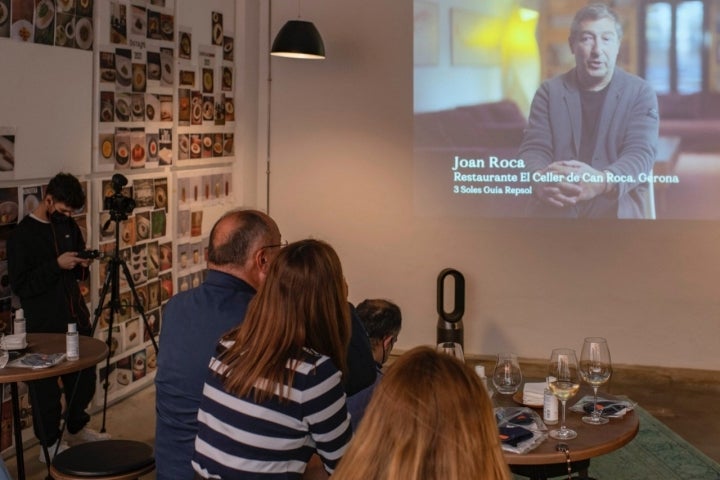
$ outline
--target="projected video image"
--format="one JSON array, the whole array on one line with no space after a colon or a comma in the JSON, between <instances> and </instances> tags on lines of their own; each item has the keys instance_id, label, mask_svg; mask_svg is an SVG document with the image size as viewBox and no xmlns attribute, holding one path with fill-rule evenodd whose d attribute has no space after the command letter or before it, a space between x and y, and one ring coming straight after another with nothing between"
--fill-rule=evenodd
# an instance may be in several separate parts
<instances>
[{"instance_id":1,"label":"projected video image","mask_svg":"<svg viewBox=\"0 0 720 480\"><path fill-rule=\"evenodd\" d=\"M415 205L418 215L471 217L594 218L627 219L720 219L720 2L693 0L672 2L631 0L591 3L581 0L427 1L414 1L414 159Z\"/></svg>"}]
</instances>

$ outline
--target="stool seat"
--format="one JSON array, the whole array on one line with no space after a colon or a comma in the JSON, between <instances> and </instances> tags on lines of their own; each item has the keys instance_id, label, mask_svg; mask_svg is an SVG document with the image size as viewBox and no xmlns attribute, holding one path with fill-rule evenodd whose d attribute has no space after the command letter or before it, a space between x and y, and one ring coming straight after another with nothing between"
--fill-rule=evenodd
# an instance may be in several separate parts
<instances>
[{"instance_id":1,"label":"stool seat","mask_svg":"<svg viewBox=\"0 0 720 480\"><path fill-rule=\"evenodd\" d=\"M110 480L118 480L133 479L145 473L151 472L155 467L153 449L150 445L138 441L113 439L85 443L74 446L56 455L53 460L50 473L54 479L59 480L95 479Z\"/></svg>"}]
</instances>

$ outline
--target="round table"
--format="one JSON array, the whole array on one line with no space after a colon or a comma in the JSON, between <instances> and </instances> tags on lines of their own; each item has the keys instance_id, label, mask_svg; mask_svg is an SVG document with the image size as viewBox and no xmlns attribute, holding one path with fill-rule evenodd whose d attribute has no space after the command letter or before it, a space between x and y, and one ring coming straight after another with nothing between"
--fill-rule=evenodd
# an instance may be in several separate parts
<instances>
[{"instance_id":1,"label":"round table","mask_svg":"<svg viewBox=\"0 0 720 480\"><path fill-rule=\"evenodd\" d=\"M94 338L80 335L79 337L80 359L73 361L64 361L52 367L36 369L10 366L0 369L0 383L23 382L42 379L79 371L94 365L106 358L108 351L107 345L100 340ZM66 335L53 333L32 333L27 335L27 353L42 353L49 354L66 352Z\"/></svg>"},{"instance_id":2,"label":"round table","mask_svg":"<svg viewBox=\"0 0 720 480\"><path fill-rule=\"evenodd\" d=\"M521 454L503 451L506 460L515 473L534 479L543 479L561 475L567 470L568 459L572 466L573 472L578 471L585 476L591 458L609 453L626 445L636 436L641 424L635 411L628 412L621 418L611 418L609 422L603 425L589 425L582 421L583 414L570 411L570 407L587 395L592 395L591 388L583 384L576 396L568 401L565 416L565 425L578 433L577 437L570 440L557 440L548 436L542 443L528 453ZM496 407L518 407L523 406L514 400L511 395L499 395L496 391L493 400ZM557 448L561 443L567 446L569 457ZM598 396L607 399L618 399L613 396L599 391ZM560 421L555 425L547 425L549 431L560 427ZM542 418L542 407L533 408ZM562 417L562 405L558 405L559 409Z\"/></svg>"},{"instance_id":3,"label":"round table","mask_svg":"<svg viewBox=\"0 0 720 480\"><path fill-rule=\"evenodd\" d=\"M568 402L566 413L566 426L578 433L576 438L564 441L559 441L548 437L543 443L533 450L525 454L518 454L504 451L504 455L509 465L534 465L558 463L564 463L566 459L565 453L556 450L557 443L566 443L570 449L571 459L574 461L587 459L608 453L620 448L630 442L637 434L639 427L639 418L632 410L619 419L610 419L609 423L597 426L584 423L581 419L582 414L570 411L570 407L589 392L582 391ZM495 402L499 406L520 406L511 399L507 398ZM549 430L561 427L559 421L557 425L548 425ZM541 416L543 409L535 409ZM602 398L610 398L610 395L603 394Z\"/></svg>"},{"instance_id":4,"label":"round table","mask_svg":"<svg viewBox=\"0 0 720 480\"><path fill-rule=\"evenodd\" d=\"M637 435L639 428L639 420L637 414L633 411L626 413L622 418L610 419L609 423L597 426L584 423L581 419L583 414L570 411L570 407L586 395L591 395L592 391L589 387L583 386L578 394L567 402L566 419L566 426L576 431L578 435L575 439L560 441L549 437L533 450L524 454L520 454L504 451L504 456L508 464L512 466L534 466L558 464L565 464L567 460L566 453L557 450L558 443L563 443L569 447L570 462L577 462L590 459L616 450L627 444ZM496 406L522 406L515 402L510 395L500 395L495 393L493 400ZM599 396L608 399L615 399L610 395L599 391ZM548 431L560 427L560 421L555 425L548 425ZM536 408L535 411L542 417L542 408Z\"/></svg>"},{"instance_id":5,"label":"round table","mask_svg":"<svg viewBox=\"0 0 720 480\"><path fill-rule=\"evenodd\" d=\"M107 345L100 340L94 338L80 335L79 340L80 359L73 361L64 361L51 367L36 369L30 368L5 366L7 367L0 369L0 384L10 383L11 387L15 443L17 459L18 477L21 480L25 479L22 435L20 424L19 401L18 395L17 382L29 382L46 378L54 377L86 369L95 365L107 357L108 351ZM66 335L53 333L34 333L27 335L27 353L44 353L48 354L66 352Z\"/></svg>"}]
</instances>

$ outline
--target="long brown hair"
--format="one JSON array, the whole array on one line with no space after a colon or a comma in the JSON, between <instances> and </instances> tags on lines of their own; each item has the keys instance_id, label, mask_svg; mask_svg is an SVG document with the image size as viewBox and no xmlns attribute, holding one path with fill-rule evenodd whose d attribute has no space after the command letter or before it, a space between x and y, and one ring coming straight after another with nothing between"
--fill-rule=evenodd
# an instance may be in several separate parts
<instances>
[{"instance_id":1,"label":"long brown hair","mask_svg":"<svg viewBox=\"0 0 720 480\"><path fill-rule=\"evenodd\" d=\"M390 367L376 389L358 430L332 478L336 480L387 480L400 478L414 480L467 479L510 480L510 474L502 453L496 424L490 400L478 378L471 369L456 359L427 347L416 347L403 355Z\"/></svg>"},{"instance_id":2,"label":"long brown hair","mask_svg":"<svg viewBox=\"0 0 720 480\"><path fill-rule=\"evenodd\" d=\"M244 322L226 338L235 342L220 358L229 367L224 371L225 389L240 396L253 395L256 402L264 401L276 394L287 400L295 369L287 369L288 362L296 362L306 357L305 347L329 357L338 369L345 372L347 351L351 328L343 274L339 258L330 245L319 240L304 240L290 244L281 251L271 265L266 279L249 305ZM254 388L259 383L263 388Z\"/></svg>"}]
</instances>

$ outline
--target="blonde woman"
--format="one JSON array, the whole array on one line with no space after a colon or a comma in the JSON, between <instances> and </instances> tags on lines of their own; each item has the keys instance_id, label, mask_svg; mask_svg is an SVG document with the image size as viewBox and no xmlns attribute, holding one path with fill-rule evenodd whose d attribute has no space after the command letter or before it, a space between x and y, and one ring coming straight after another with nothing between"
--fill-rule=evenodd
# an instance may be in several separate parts
<instances>
[{"instance_id":1,"label":"blonde woman","mask_svg":"<svg viewBox=\"0 0 720 480\"><path fill-rule=\"evenodd\" d=\"M199 478L300 479L312 454L318 454L328 473L332 473L352 435L341 376L346 367L346 353L351 330L346 290L340 261L332 247L322 241L304 240L284 247L271 265L266 280L250 304L244 321L241 326L227 334L210 366L198 415L199 427L192 464Z\"/></svg>"},{"instance_id":2,"label":"blonde woman","mask_svg":"<svg viewBox=\"0 0 720 480\"><path fill-rule=\"evenodd\" d=\"M376 390L355 436L332 478L336 480L392 480L396 479L415 480L475 479L492 480L508 480L512 478L503 456L491 402L478 378L470 368L453 358L428 347L416 347L403 355L391 366Z\"/></svg>"}]
</instances>

